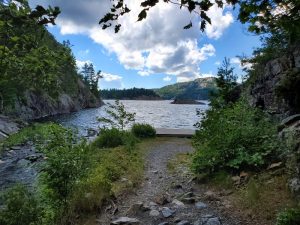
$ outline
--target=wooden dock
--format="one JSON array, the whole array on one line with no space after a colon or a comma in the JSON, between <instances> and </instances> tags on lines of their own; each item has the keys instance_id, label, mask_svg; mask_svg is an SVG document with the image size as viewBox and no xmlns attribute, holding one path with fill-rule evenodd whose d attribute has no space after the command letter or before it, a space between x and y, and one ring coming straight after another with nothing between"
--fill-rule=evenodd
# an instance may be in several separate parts
<instances>
[{"instance_id":1,"label":"wooden dock","mask_svg":"<svg viewBox=\"0 0 300 225\"><path fill-rule=\"evenodd\" d=\"M189 129L176 129L160 128L156 128L156 133L157 137L191 137L195 134L195 130Z\"/></svg>"}]
</instances>

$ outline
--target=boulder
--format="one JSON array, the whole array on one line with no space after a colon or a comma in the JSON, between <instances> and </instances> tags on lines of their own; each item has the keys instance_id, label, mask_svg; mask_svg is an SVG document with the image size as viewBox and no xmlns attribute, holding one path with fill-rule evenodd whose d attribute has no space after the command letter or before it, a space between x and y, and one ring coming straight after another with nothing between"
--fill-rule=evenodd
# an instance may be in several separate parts
<instances>
[{"instance_id":1,"label":"boulder","mask_svg":"<svg viewBox=\"0 0 300 225\"><path fill-rule=\"evenodd\" d=\"M125 217L122 217L118 218L118 219L111 222L111 225L127 225L140 224L140 221L138 219L134 218Z\"/></svg>"}]
</instances>

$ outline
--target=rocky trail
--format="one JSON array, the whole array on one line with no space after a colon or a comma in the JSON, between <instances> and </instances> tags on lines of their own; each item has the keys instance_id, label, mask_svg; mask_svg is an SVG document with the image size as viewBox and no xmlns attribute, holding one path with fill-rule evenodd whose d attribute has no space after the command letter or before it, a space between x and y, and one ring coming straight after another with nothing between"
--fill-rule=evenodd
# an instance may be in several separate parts
<instances>
[{"instance_id":1,"label":"rocky trail","mask_svg":"<svg viewBox=\"0 0 300 225\"><path fill-rule=\"evenodd\" d=\"M221 212L221 208L225 208L227 204L223 205L213 191L201 190L201 186L197 185L193 179L193 175L189 170L186 165L178 163L172 171L168 167L170 161L175 159L180 154L190 153L193 151L189 139L179 138L165 138L155 141L150 148L146 156L145 178L141 186L134 193L118 198L112 205L108 205L105 211L97 218L97 223L102 225L111 224L130 224L153 225L231 225L240 224L233 218L224 217Z\"/></svg>"}]
</instances>

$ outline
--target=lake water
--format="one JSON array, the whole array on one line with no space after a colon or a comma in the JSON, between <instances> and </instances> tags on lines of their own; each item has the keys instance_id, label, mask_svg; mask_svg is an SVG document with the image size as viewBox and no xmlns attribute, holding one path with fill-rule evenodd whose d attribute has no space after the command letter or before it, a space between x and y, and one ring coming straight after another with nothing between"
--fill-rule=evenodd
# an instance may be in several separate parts
<instances>
[{"instance_id":1,"label":"lake water","mask_svg":"<svg viewBox=\"0 0 300 225\"><path fill-rule=\"evenodd\" d=\"M202 119L196 114L197 110L206 111L209 107L207 101L204 101L205 105L194 105L172 104L170 100L160 101L153 101L131 100L123 100L122 102L124 105L127 112L136 112L136 123L147 123L151 125L156 128L190 129L195 129L194 124ZM62 115L54 118L54 120L63 125L69 127L77 128L80 134L84 136L87 132L87 129L91 128L95 129L104 124L100 124L97 121L97 117L105 117L106 115L105 109L106 105L99 108L81 110L81 111L70 114ZM104 103L114 103L114 100L105 100Z\"/></svg>"}]
</instances>

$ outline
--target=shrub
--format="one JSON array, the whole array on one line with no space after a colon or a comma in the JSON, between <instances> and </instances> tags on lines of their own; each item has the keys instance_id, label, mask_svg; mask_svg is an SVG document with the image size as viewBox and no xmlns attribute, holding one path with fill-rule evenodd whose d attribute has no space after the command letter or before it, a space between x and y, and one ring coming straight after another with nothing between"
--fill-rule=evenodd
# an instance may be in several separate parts
<instances>
[{"instance_id":1,"label":"shrub","mask_svg":"<svg viewBox=\"0 0 300 225\"><path fill-rule=\"evenodd\" d=\"M132 128L132 132L136 137L141 138L148 138L155 137L156 133L155 127L154 129L151 125L147 124L134 124Z\"/></svg>"},{"instance_id":2,"label":"shrub","mask_svg":"<svg viewBox=\"0 0 300 225\"><path fill-rule=\"evenodd\" d=\"M136 139L130 132L119 130L115 128L110 128L112 129L101 129L100 134L93 143L93 146L100 148L112 148L117 147L123 145L129 146L134 146L134 145L137 141Z\"/></svg>"},{"instance_id":3,"label":"shrub","mask_svg":"<svg viewBox=\"0 0 300 225\"><path fill-rule=\"evenodd\" d=\"M40 224L39 222L40 212L41 212L38 206L37 202L35 198L23 185L17 185L11 189L1 197L5 206L0 212L0 224L11 225L36 225Z\"/></svg>"},{"instance_id":4,"label":"shrub","mask_svg":"<svg viewBox=\"0 0 300 225\"><path fill-rule=\"evenodd\" d=\"M300 224L300 207L296 208L287 209L282 212L278 214L277 218L276 225L296 225Z\"/></svg>"},{"instance_id":5,"label":"shrub","mask_svg":"<svg viewBox=\"0 0 300 225\"><path fill-rule=\"evenodd\" d=\"M230 170L259 169L272 160L272 157L278 157L278 153L279 141L277 140L276 127L260 110L250 107L245 101L241 100L233 105L218 109L212 108L198 126L201 129L197 131L193 141L193 145L197 149L193 159L193 168L198 172L210 172L217 171L221 169Z\"/></svg>"}]
</instances>

